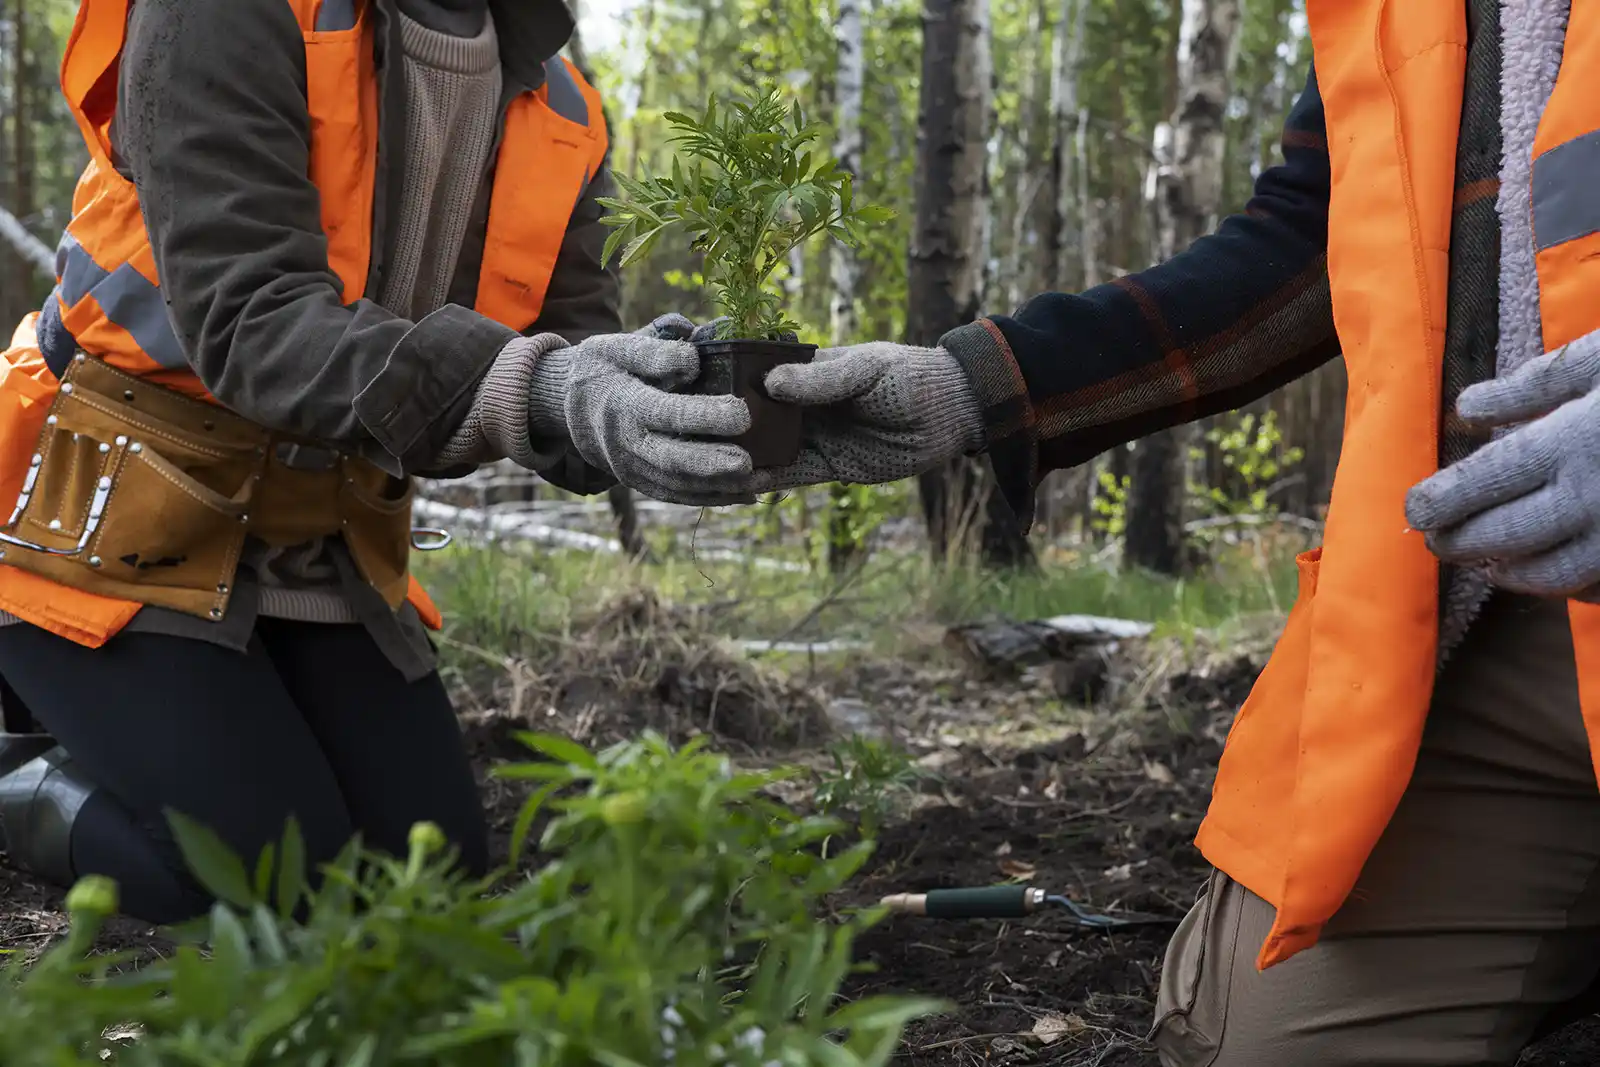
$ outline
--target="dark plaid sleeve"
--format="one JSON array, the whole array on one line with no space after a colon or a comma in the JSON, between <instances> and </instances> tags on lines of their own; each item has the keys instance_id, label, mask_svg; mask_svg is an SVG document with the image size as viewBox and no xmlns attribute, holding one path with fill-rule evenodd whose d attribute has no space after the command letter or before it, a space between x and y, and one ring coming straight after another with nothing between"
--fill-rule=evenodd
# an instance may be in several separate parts
<instances>
[{"instance_id":1,"label":"dark plaid sleeve","mask_svg":"<svg viewBox=\"0 0 1600 1067\"><path fill-rule=\"evenodd\" d=\"M1330 178L1323 108L1313 70L1284 127L1282 164L1262 172L1244 212L1224 220L1218 230L1162 264L1079 294L1050 293L1033 298L1011 316L986 318L947 334L940 342L963 364L984 406L990 455L1003 493L1025 525L1032 520L1034 491L1044 474L1087 461L1105 450L1171 426L1241 407L1325 363L1338 353L1326 271L1327 224Z\"/></svg>"}]
</instances>

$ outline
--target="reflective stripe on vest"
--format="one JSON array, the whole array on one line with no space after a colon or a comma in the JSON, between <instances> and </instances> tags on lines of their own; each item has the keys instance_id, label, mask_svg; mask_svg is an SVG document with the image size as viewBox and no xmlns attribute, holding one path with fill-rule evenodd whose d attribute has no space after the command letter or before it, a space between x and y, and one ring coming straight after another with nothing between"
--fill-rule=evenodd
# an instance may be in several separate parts
<instances>
[{"instance_id":1,"label":"reflective stripe on vest","mask_svg":"<svg viewBox=\"0 0 1600 1067\"><path fill-rule=\"evenodd\" d=\"M1569 241L1600 233L1600 131L1592 131L1564 143L1535 159L1532 175L1532 205L1535 247L1541 251Z\"/></svg>"},{"instance_id":2,"label":"reflective stripe on vest","mask_svg":"<svg viewBox=\"0 0 1600 1067\"><path fill-rule=\"evenodd\" d=\"M1548 350L1561 347L1600 327L1600 170L1600 4L1578 3L1572 5L1559 73L1535 138L1531 192L1543 346Z\"/></svg>"},{"instance_id":3,"label":"reflective stripe on vest","mask_svg":"<svg viewBox=\"0 0 1600 1067\"><path fill-rule=\"evenodd\" d=\"M57 291L60 300L69 310L88 297L97 303L106 320L124 329L158 367L175 370L188 368L188 363L170 321L164 299L158 287L125 262L108 271L97 264L69 231L61 239L57 253L57 269L60 282ZM65 371L64 364L50 368L59 375Z\"/></svg>"},{"instance_id":4,"label":"reflective stripe on vest","mask_svg":"<svg viewBox=\"0 0 1600 1067\"><path fill-rule=\"evenodd\" d=\"M543 64L547 85L547 102L552 111L571 122L587 127L589 123L589 110L587 101L572 72L560 57L554 57Z\"/></svg>"},{"instance_id":5,"label":"reflective stripe on vest","mask_svg":"<svg viewBox=\"0 0 1600 1067\"><path fill-rule=\"evenodd\" d=\"M314 22L314 31L319 32L337 32L353 29L357 21L355 0L322 0Z\"/></svg>"}]
</instances>

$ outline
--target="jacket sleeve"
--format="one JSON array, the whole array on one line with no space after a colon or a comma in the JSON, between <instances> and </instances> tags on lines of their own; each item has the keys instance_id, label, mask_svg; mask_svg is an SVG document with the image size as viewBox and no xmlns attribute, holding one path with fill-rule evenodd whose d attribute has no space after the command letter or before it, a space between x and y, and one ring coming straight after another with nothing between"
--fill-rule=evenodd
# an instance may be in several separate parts
<instances>
[{"instance_id":1,"label":"jacket sleeve","mask_svg":"<svg viewBox=\"0 0 1600 1067\"><path fill-rule=\"evenodd\" d=\"M983 319L945 335L941 343L962 363L984 407L989 451L1002 491L1018 516L1031 519L1035 489L1045 474L1084 462L1111 448L1168 427L1244 406L1338 355L1327 274L1327 230L1330 172L1323 108L1313 71L1286 122L1282 140L1284 163L1262 172L1244 211L1223 221L1218 230L1162 264L1078 294L1050 293L1033 298L1011 316Z\"/></svg>"},{"instance_id":2,"label":"jacket sleeve","mask_svg":"<svg viewBox=\"0 0 1600 1067\"><path fill-rule=\"evenodd\" d=\"M308 177L310 139L303 37L289 5L280 0L141 0L133 5L121 67L115 136L119 168L136 183L170 317L197 377L223 405L270 428L353 448L396 473L408 473L431 458L450 436L477 383L513 332L466 309L451 304L413 324L364 299L343 305L340 282L328 265L318 190Z\"/></svg>"}]
</instances>

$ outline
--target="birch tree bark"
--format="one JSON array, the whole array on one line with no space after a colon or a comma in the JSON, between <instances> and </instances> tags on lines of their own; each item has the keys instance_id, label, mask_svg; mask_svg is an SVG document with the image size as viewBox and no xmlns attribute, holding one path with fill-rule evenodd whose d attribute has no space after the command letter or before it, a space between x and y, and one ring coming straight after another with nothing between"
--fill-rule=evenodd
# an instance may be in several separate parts
<instances>
[{"instance_id":1,"label":"birch tree bark","mask_svg":"<svg viewBox=\"0 0 1600 1067\"><path fill-rule=\"evenodd\" d=\"M630 558L641 561L649 560L650 555L648 545L644 538L634 495L628 487L618 484L607 491L608 503L612 511L619 542ZM581 32L582 0L567 0L576 25L567 45L568 54L585 78L593 82L594 74ZM604 107L607 129L615 129L611 122L610 108ZM647 18L653 18L654 6L647 13ZM635 164L637 150L635 146Z\"/></svg>"},{"instance_id":2,"label":"birch tree bark","mask_svg":"<svg viewBox=\"0 0 1600 1067\"><path fill-rule=\"evenodd\" d=\"M1238 0L1183 0L1177 50L1177 105L1170 121L1156 128L1147 193L1154 207L1158 259L1169 258L1214 227L1221 203L1226 136L1224 121L1229 95L1229 80L1240 18ZM1134 451L1126 516L1125 559L1131 564L1166 574L1183 574L1187 564L1183 533L1192 427L1180 425L1140 441Z\"/></svg>"},{"instance_id":3,"label":"birch tree bark","mask_svg":"<svg viewBox=\"0 0 1600 1067\"><path fill-rule=\"evenodd\" d=\"M13 110L11 155L12 171L12 211L24 227L28 224L37 208L33 142L33 106L29 0L15 0L12 13L11 101ZM3 332L7 340L14 323L32 307L40 280L37 274L35 257L28 254L31 250L19 246L9 260L8 276L0 285L0 305L0 315L4 315Z\"/></svg>"},{"instance_id":4,"label":"birch tree bark","mask_svg":"<svg viewBox=\"0 0 1600 1067\"><path fill-rule=\"evenodd\" d=\"M1027 46L1024 50L1020 86L1016 161L1012 168L1010 196L1013 212L1004 263L1000 271L1005 284L1006 310L1015 308L1045 285L1038 277L1039 262L1045 255L1053 213L1047 206L1053 189L1052 159L1054 152L1054 128L1041 122L1041 102L1047 109L1054 92L1054 66L1040 72L1041 43L1049 26L1047 9L1052 0L1036 0L1028 7Z\"/></svg>"},{"instance_id":5,"label":"birch tree bark","mask_svg":"<svg viewBox=\"0 0 1600 1067\"><path fill-rule=\"evenodd\" d=\"M1048 116L1049 152L1045 159L1044 186L1037 194L1036 217L1042 219L1029 292L1059 291L1074 292L1093 284L1089 265L1094 259L1087 163L1087 109L1081 105L1081 83L1088 0L1062 0L1054 35L1049 76ZM1048 536L1060 535L1065 517L1086 518L1094 496L1096 462L1052 474L1040 491L1045 507L1041 514Z\"/></svg>"},{"instance_id":6,"label":"birch tree bark","mask_svg":"<svg viewBox=\"0 0 1600 1067\"><path fill-rule=\"evenodd\" d=\"M1080 106L1080 82L1086 14L1088 0L1065 0L1053 50L1050 114L1053 141L1050 163L1051 223L1041 250L1040 276L1041 288L1072 291L1089 284L1081 267L1091 253L1086 250L1085 217L1088 211L1085 142L1086 111Z\"/></svg>"},{"instance_id":7,"label":"birch tree bark","mask_svg":"<svg viewBox=\"0 0 1600 1067\"><path fill-rule=\"evenodd\" d=\"M865 89L865 46L862 0L838 0L837 21L835 29L836 57L834 115L836 135L834 154L840 168L853 176L859 176L864 141L861 126ZM833 242L830 249L830 333L833 344L840 347L860 340L856 296L860 273L856 250L841 242ZM860 559L860 547L851 507L854 489L833 484L830 488L827 536L829 570L838 574Z\"/></svg>"},{"instance_id":8,"label":"birch tree bark","mask_svg":"<svg viewBox=\"0 0 1600 1067\"><path fill-rule=\"evenodd\" d=\"M907 341L913 345L932 346L948 331L977 317L982 287L988 136L992 91L988 0L925 0L917 157L918 188L908 267ZM934 559L952 559L977 543L986 564L1015 565L1032 561L1031 549L1018 524L983 467L966 458L918 479Z\"/></svg>"}]
</instances>

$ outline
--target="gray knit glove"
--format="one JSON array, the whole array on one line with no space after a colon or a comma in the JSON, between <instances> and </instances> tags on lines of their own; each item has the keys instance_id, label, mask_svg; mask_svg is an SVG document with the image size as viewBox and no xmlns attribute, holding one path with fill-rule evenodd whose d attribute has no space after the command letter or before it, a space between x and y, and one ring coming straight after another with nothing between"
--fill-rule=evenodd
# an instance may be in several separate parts
<instances>
[{"instance_id":1,"label":"gray knit glove","mask_svg":"<svg viewBox=\"0 0 1600 1067\"><path fill-rule=\"evenodd\" d=\"M435 464L441 467L484 462L502 456L530 469L540 462L538 439L569 440L586 462L610 473L622 484L660 500L697 505L744 503L754 499L747 487L750 455L732 443L687 438L733 438L749 428L749 410L739 398L676 395L668 391L691 382L699 373L699 353L686 339L695 327L681 315L668 315L633 334L597 335L573 347L552 333L514 339L506 345L481 384L470 413Z\"/></svg>"},{"instance_id":2,"label":"gray knit glove","mask_svg":"<svg viewBox=\"0 0 1600 1067\"><path fill-rule=\"evenodd\" d=\"M985 430L980 403L959 363L947 351L876 342L820 351L811 363L779 366L766 379L766 389L775 401L804 406L802 450L797 460L787 467L755 470L750 481L758 493L832 482L878 485L915 476L960 455L980 452L985 446Z\"/></svg>"},{"instance_id":3,"label":"gray knit glove","mask_svg":"<svg viewBox=\"0 0 1600 1067\"><path fill-rule=\"evenodd\" d=\"M1473 385L1461 393L1456 407L1463 420L1484 427L1503 428L1522 423L1459 462L1426 479L1409 492L1405 509L1410 526L1425 533L1428 546L1443 560L1458 563L1488 562L1495 585L1515 592L1600 602L1600 333L1593 333L1555 352L1530 361L1510 376Z\"/></svg>"},{"instance_id":4,"label":"gray knit glove","mask_svg":"<svg viewBox=\"0 0 1600 1067\"><path fill-rule=\"evenodd\" d=\"M755 499L746 485L751 467L750 454L731 442L702 439L736 437L750 428L749 408L739 397L684 395L669 392L692 382L700 372L699 351L684 339L663 339L659 327L634 334L599 335L546 358L530 392L530 417L535 430L562 427L581 456L592 465L611 472L623 484L658 500L701 506L747 503Z\"/></svg>"}]
</instances>

